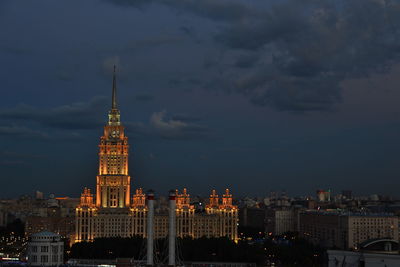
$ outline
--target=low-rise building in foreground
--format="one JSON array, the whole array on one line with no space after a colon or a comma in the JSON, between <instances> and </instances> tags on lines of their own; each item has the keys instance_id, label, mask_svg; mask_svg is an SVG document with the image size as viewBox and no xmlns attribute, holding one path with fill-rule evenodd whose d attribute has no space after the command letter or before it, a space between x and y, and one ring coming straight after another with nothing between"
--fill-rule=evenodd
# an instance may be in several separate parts
<instances>
[{"instance_id":1,"label":"low-rise building in foreground","mask_svg":"<svg viewBox=\"0 0 400 267\"><path fill-rule=\"evenodd\" d=\"M59 266L63 264L64 244L59 235L51 232L44 231L31 235L29 238L27 251L28 259L28 264L31 266Z\"/></svg>"}]
</instances>

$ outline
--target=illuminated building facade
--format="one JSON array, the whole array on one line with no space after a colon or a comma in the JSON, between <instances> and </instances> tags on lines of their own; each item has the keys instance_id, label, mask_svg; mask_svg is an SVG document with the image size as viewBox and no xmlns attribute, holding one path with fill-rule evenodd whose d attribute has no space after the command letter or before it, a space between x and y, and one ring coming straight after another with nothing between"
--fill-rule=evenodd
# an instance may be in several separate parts
<instances>
[{"instance_id":1,"label":"illuminated building facade","mask_svg":"<svg viewBox=\"0 0 400 267\"><path fill-rule=\"evenodd\" d=\"M120 113L117 107L116 94L116 79L114 70L112 94L112 104L108 116L108 123L104 127L104 132L100 139L99 152L99 167L95 195L86 187L81 195L80 203L76 209L75 226L76 224L75 242L90 241L98 237L115 237L146 236L146 223L147 213L146 196L141 189L137 189L132 199L130 193L131 180L128 171L128 160L129 150L128 139L125 135L124 128L120 120ZM204 236L211 237L219 237L226 236L233 240L237 240L237 229L238 211L237 206L232 205L232 196L227 189L222 198L222 204L220 204L215 189L210 197L210 203L207 207L205 213L198 214L190 203L190 196L185 188L182 193L176 192L176 232L178 237L187 236L197 238ZM154 216L154 234L156 238L166 237L168 233L168 214L159 213Z\"/></svg>"},{"instance_id":2,"label":"illuminated building facade","mask_svg":"<svg viewBox=\"0 0 400 267\"><path fill-rule=\"evenodd\" d=\"M198 235L195 237L200 237L207 233L206 235L207 237L218 236L226 236L233 240L237 240L238 210L237 206L232 204L232 196L229 191L229 189L226 189L222 197L222 202L223 203L219 204L219 199L217 195L215 190L212 190L212 194L210 196L209 203L206 207L206 214L210 216L214 216L216 218L215 221L205 218L207 227L204 227L198 230ZM216 224L216 228L215 232L210 232L215 226L210 224Z\"/></svg>"}]
</instances>

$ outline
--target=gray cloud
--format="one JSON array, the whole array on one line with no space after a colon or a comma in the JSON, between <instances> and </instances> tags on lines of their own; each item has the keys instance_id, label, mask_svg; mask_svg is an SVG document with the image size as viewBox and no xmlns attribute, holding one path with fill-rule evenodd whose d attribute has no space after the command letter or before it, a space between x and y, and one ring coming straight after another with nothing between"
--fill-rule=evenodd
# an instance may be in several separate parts
<instances>
[{"instance_id":1,"label":"gray cloud","mask_svg":"<svg viewBox=\"0 0 400 267\"><path fill-rule=\"evenodd\" d=\"M25 127L14 125L10 126L0 126L0 135L5 136L15 137L34 138L45 138L43 139L49 138L47 134L41 131L36 130Z\"/></svg>"},{"instance_id":2,"label":"gray cloud","mask_svg":"<svg viewBox=\"0 0 400 267\"><path fill-rule=\"evenodd\" d=\"M236 58L236 62L234 64L235 67L240 68L249 68L254 67L254 66L258 60L259 59L257 54L255 53L248 53L240 55Z\"/></svg>"},{"instance_id":3,"label":"gray cloud","mask_svg":"<svg viewBox=\"0 0 400 267\"><path fill-rule=\"evenodd\" d=\"M23 56L33 52L32 50L28 48L22 47L16 45L14 46L10 46L2 45L1 47L0 45L0 50L5 52L6 53L14 54L15 55L19 55Z\"/></svg>"},{"instance_id":4,"label":"gray cloud","mask_svg":"<svg viewBox=\"0 0 400 267\"><path fill-rule=\"evenodd\" d=\"M128 135L136 138L139 137L146 137L153 136L153 134L149 128L145 123L139 122L124 122L123 125L127 128L125 128Z\"/></svg>"},{"instance_id":5,"label":"gray cloud","mask_svg":"<svg viewBox=\"0 0 400 267\"><path fill-rule=\"evenodd\" d=\"M4 151L0 153L1 156L4 157L10 158L14 160L17 159L21 159L21 160L25 159L29 159L29 160L41 158L45 157L45 155L30 153L25 153L10 151Z\"/></svg>"},{"instance_id":6,"label":"gray cloud","mask_svg":"<svg viewBox=\"0 0 400 267\"><path fill-rule=\"evenodd\" d=\"M193 37L193 38L196 37L196 33L194 27L192 26L188 26L184 25L186 26L182 26L178 29L182 32L188 36Z\"/></svg>"},{"instance_id":7,"label":"gray cloud","mask_svg":"<svg viewBox=\"0 0 400 267\"><path fill-rule=\"evenodd\" d=\"M10 166L14 167L20 165L26 165L28 164L24 161L20 160L2 160L4 161L0 161L0 165L5 166Z\"/></svg>"},{"instance_id":8,"label":"gray cloud","mask_svg":"<svg viewBox=\"0 0 400 267\"><path fill-rule=\"evenodd\" d=\"M140 94L135 95L135 99L136 101L147 102L153 101L155 98L155 96L150 94L142 93Z\"/></svg>"},{"instance_id":9,"label":"gray cloud","mask_svg":"<svg viewBox=\"0 0 400 267\"><path fill-rule=\"evenodd\" d=\"M131 51L135 51L138 49L145 48L149 48L166 45L173 45L181 42L185 40L182 36L164 35L160 35L158 36L154 36L150 38L139 40L130 41L124 48L126 50Z\"/></svg>"},{"instance_id":10,"label":"gray cloud","mask_svg":"<svg viewBox=\"0 0 400 267\"><path fill-rule=\"evenodd\" d=\"M389 5L384 1L371 0L363 1L354 0L348 1L300 1L296 0L278 4L265 11L263 17L250 18L230 24L216 36L215 40L230 49L239 50L257 51L258 57L267 59L248 72L230 69L218 78L214 79L214 83L230 87L234 91L244 94L255 104L272 106L279 110L303 111L326 110L331 110L335 104L341 101L341 82L348 78L367 77L370 73L379 72L386 72L394 62L398 61L400 49L400 21L395 11L400 11L400 6L397 1ZM242 67L237 62L235 67Z\"/></svg>"},{"instance_id":11,"label":"gray cloud","mask_svg":"<svg viewBox=\"0 0 400 267\"><path fill-rule=\"evenodd\" d=\"M196 0L146 0L133 1L127 0L106 0L109 2L118 5L127 6L131 6L140 8L147 4L159 4L174 8L178 11L190 12L199 16L206 17L214 20L223 21L228 21L241 19L249 16L257 14L257 11L237 1L227 0L221 0L217 1L211 0L204 0L200 1Z\"/></svg>"},{"instance_id":12,"label":"gray cloud","mask_svg":"<svg viewBox=\"0 0 400 267\"><path fill-rule=\"evenodd\" d=\"M19 105L13 108L5 110L0 110L0 120L11 125L0 126L0 135L19 137L46 138L50 140L55 139L75 140L83 137L79 131L84 130L100 129L104 125L105 121L104 117L98 115L104 113L106 98L102 97L95 97L86 103L80 102L47 109L41 109L26 105ZM129 135L146 138L159 137L169 139L182 140L205 137L208 131L207 127L193 123L195 121L199 121L202 119L186 114L176 114L168 117L165 111L152 113L148 123L123 121ZM44 128L52 128L56 130L69 130L68 132L60 131L48 135ZM25 126L19 126L16 122L26 125L32 125L31 129Z\"/></svg>"},{"instance_id":13,"label":"gray cloud","mask_svg":"<svg viewBox=\"0 0 400 267\"><path fill-rule=\"evenodd\" d=\"M144 123L140 122L124 122L128 135L137 138L148 138L178 140L189 140L206 138L210 136L210 129L204 125L198 124L201 118L186 114L176 114L168 115L166 111L161 111L152 113L148 122Z\"/></svg>"},{"instance_id":14,"label":"gray cloud","mask_svg":"<svg viewBox=\"0 0 400 267\"><path fill-rule=\"evenodd\" d=\"M198 122L202 120L202 118L198 116L194 116L189 114L182 113L178 113L180 114L173 114L171 117L172 120L175 120L184 122L189 123L194 122Z\"/></svg>"},{"instance_id":15,"label":"gray cloud","mask_svg":"<svg viewBox=\"0 0 400 267\"><path fill-rule=\"evenodd\" d=\"M68 105L64 105L57 107L45 109L22 104L10 109L6 109L0 110L0 119L4 121L17 121L34 122L46 127L61 129L79 130L99 128L104 122L103 118L99 117L99 114L103 114L107 99L104 97L95 97L86 103L82 102L75 103ZM10 127L9 131L18 129ZM3 131L6 132L6 127Z\"/></svg>"},{"instance_id":16,"label":"gray cloud","mask_svg":"<svg viewBox=\"0 0 400 267\"><path fill-rule=\"evenodd\" d=\"M166 118L166 111L162 111L160 112L155 112L151 115L150 120L150 126L160 137L168 139L189 139L205 137L209 130L204 126L192 123L174 118Z\"/></svg>"},{"instance_id":17,"label":"gray cloud","mask_svg":"<svg viewBox=\"0 0 400 267\"><path fill-rule=\"evenodd\" d=\"M214 35L214 41L220 44L224 54L221 59L206 59L204 67L210 74L206 87L241 93L249 98L255 105L271 106L279 110L301 111L332 110L341 100L341 83L345 80L351 78L367 77L372 73L388 71L393 63L398 62L400 49L400 1L366 0L332 0L328 1L304 0L272 1L261 3L253 1L175 0L152 0L147 3L166 5L186 14L192 14L209 19L217 23L218 27ZM108 0L116 4L134 5L135 1ZM180 29L188 35L191 31L190 25ZM233 54L229 51L243 51L238 54Z\"/></svg>"}]
</instances>

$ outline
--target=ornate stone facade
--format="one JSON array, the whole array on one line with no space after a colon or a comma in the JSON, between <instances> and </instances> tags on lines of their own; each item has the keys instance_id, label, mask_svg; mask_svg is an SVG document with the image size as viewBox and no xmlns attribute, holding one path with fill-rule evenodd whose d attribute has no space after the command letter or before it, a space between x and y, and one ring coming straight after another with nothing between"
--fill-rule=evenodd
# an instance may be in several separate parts
<instances>
[{"instance_id":1,"label":"ornate stone facade","mask_svg":"<svg viewBox=\"0 0 400 267\"><path fill-rule=\"evenodd\" d=\"M89 189L85 188L81 196L80 204L76 209L76 227L75 242L91 241L98 237L126 237L137 236L146 237L146 218L147 214L146 197L141 188L137 189L132 199L130 195L131 178L128 174L128 160L129 150L128 139L125 135L124 128L120 121L120 113L117 108L116 95L116 79L114 70L112 97L112 107L109 113L109 118L99 145L99 172L97 177L96 192L95 197ZM221 237L226 236L233 240L237 240L237 229L238 211L237 206L232 205L232 196L227 189L222 198L222 204L219 204L219 200L214 189L210 197L210 204L206 207L205 212L196 213L194 206L190 204L190 196L185 188L182 193L176 192L176 232L178 237ZM156 239L168 236L168 214L160 212L155 214L154 231Z\"/></svg>"}]
</instances>

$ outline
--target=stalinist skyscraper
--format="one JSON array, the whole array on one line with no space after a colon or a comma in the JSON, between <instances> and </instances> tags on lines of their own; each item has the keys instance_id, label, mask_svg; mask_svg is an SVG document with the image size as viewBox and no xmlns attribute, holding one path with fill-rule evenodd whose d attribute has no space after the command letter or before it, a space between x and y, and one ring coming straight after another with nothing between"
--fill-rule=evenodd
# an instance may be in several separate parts
<instances>
[{"instance_id":1,"label":"stalinist skyscraper","mask_svg":"<svg viewBox=\"0 0 400 267\"><path fill-rule=\"evenodd\" d=\"M100 140L99 151L99 173L97 177L96 196L96 207L109 208L125 208L130 206L130 177L128 174L128 156L129 150L128 139L125 135L124 130L124 126L121 125L120 118L120 112L117 107L116 90L116 83L115 66L114 69L112 94L112 102L111 109L108 116L108 124L104 128L104 133Z\"/></svg>"},{"instance_id":2,"label":"stalinist skyscraper","mask_svg":"<svg viewBox=\"0 0 400 267\"><path fill-rule=\"evenodd\" d=\"M88 188L84 188L79 204L76 209L76 217L75 242L92 241L98 237L124 237L139 236L146 237L146 230L147 206L145 201L146 197L141 188L136 189L135 194L131 196L130 191L131 181L128 170L128 160L129 152L128 137L125 136L124 127L121 123L120 112L117 106L117 96L116 75L114 66L111 109L108 115L108 121L104 128L104 132L100 139L99 150L99 167L96 184L96 193L95 197ZM214 189L210 199L210 203L204 212L196 213L194 208L190 203L190 196L184 188L182 195L176 190L176 234L180 237L188 236L194 238L205 237L217 237L226 236L232 240L237 240L237 229L238 211L237 206L232 204L232 196L227 189L222 199L221 205ZM154 221L154 228L155 238L165 237L168 233L168 214L160 212L155 214Z\"/></svg>"}]
</instances>

